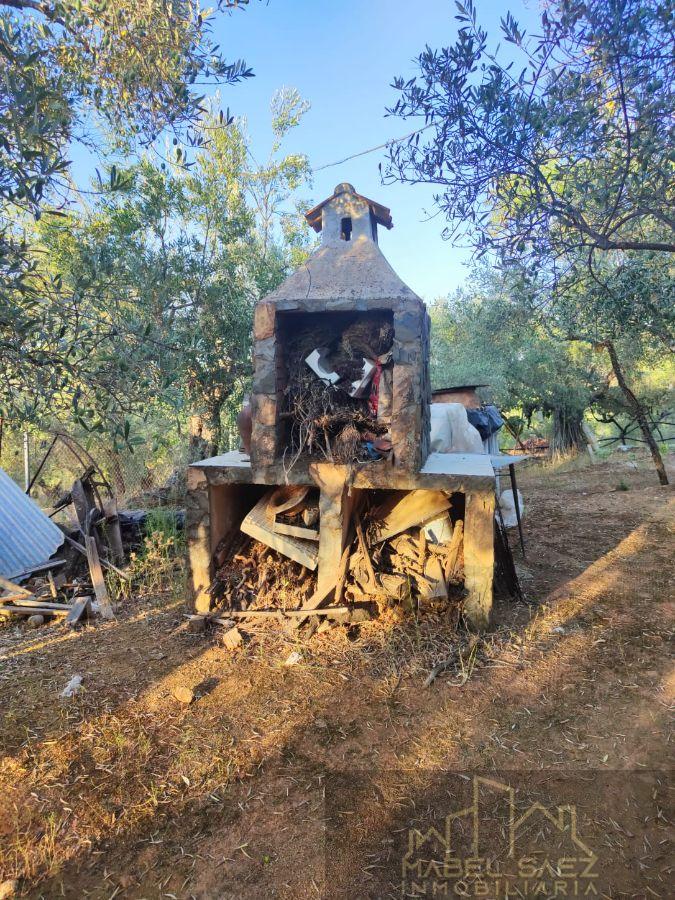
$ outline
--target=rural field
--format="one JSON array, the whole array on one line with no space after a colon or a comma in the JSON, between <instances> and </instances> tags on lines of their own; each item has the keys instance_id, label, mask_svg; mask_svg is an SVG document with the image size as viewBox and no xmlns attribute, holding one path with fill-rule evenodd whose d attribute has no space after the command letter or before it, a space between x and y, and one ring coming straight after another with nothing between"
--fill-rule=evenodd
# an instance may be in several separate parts
<instances>
[{"instance_id":1,"label":"rural field","mask_svg":"<svg viewBox=\"0 0 675 900\"><path fill-rule=\"evenodd\" d=\"M187 599L172 592L125 602L116 621L65 634L57 625L32 632L11 625L0 629L0 872L25 897L161 898L377 898L401 896L401 866L409 831L443 808L456 772L490 777L534 796L543 785L558 804L576 805L578 831L598 859L592 896L671 897L670 823L673 811L666 798L672 744L669 721L675 686L669 642L673 624L673 535L675 516L671 489L658 486L647 457L619 454L599 464L533 465L520 477L527 510L525 561L511 538L527 603L499 602L494 629L477 639L459 634L432 617L374 620L349 631L342 626L293 640L272 625L249 630L247 644L232 651L220 646L218 630L194 634L186 630ZM84 691L69 700L59 695L73 674L82 674ZM178 687L191 687L196 698L187 706L175 697ZM447 658L452 664L426 687L432 667ZM295 649L302 659L291 667L283 663ZM468 877L465 896L482 895Z\"/></svg>"},{"instance_id":2,"label":"rural field","mask_svg":"<svg viewBox=\"0 0 675 900\"><path fill-rule=\"evenodd\" d=\"M0 900L404 900L422 898L668 900L674 896L672 753L675 506L675 238L673 0L443 0L343 3L309 0L0 0Z\"/></svg>"}]
</instances>

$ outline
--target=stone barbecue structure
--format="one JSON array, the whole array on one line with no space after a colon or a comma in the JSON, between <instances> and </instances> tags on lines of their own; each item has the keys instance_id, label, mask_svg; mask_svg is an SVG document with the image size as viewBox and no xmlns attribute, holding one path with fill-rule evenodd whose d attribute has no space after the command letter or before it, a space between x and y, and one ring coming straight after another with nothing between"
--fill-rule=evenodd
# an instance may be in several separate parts
<instances>
[{"instance_id":1,"label":"stone barbecue structure","mask_svg":"<svg viewBox=\"0 0 675 900\"><path fill-rule=\"evenodd\" d=\"M429 351L429 318L423 301L398 277L378 247L378 229L393 227L389 209L357 193L351 185L343 182L330 197L305 214L308 222L322 236L319 248L275 290L256 305L254 319L253 346L254 375L251 400L252 430L250 457L238 450L196 463L189 468L187 522L192 585L197 612L208 612L212 602L208 589L213 576L213 555L221 540L238 527L271 485L306 485L319 489L320 521L317 562L318 590L326 589L335 579L342 553L349 540L353 514L363 500L363 492L428 490L465 495L464 546L465 615L476 628L487 625L492 604L494 492L495 478L489 455L429 452L430 406ZM288 450L297 438L292 411L297 373L310 371L288 350L300 336L339 334L362 325L389 336L388 349L378 358L372 410L373 426L390 441L391 450L381 458L335 461L328 437L323 454Z\"/></svg>"},{"instance_id":2,"label":"stone barbecue structure","mask_svg":"<svg viewBox=\"0 0 675 900\"><path fill-rule=\"evenodd\" d=\"M285 447L285 432L279 414L286 377L283 360L284 332L293 332L310 316L339 327L341 319L375 311L386 314L392 321L394 331L392 379L386 383L387 395L378 415L387 417L394 451L394 466L414 473L420 469L428 452L430 387L428 367L429 343L429 320L424 303L399 279L378 247L378 226L393 227L389 210L356 193L350 184L339 184L332 196L306 214L308 221L321 235L321 246L306 263L256 307L254 322L254 376L252 400L253 426L251 460L254 478L280 460Z\"/></svg>"}]
</instances>

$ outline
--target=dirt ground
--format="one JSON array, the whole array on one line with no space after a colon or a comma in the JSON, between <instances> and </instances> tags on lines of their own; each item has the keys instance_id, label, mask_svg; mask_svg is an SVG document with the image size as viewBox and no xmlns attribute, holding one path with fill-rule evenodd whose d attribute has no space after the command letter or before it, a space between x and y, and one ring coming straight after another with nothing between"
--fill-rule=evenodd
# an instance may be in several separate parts
<instances>
[{"instance_id":1,"label":"dirt ground","mask_svg":"<svg viewBox=\"0 0 675 900\"><path fill-rule=\"evenodd\" d=\"M549 896L672 897L672 805L667 798L672 746L668 727L675 682L669 643L673 621L673 502L670 488L660 488L646 459L625 455L600 464L528 469L519 477L526 504L526 559L520 558L514 533L511 538L528 603L498 602L493 631L468 647L429 687L423 685L431 666L454 653L459 637L437 622L385 620L349 633L342 626L304 640L268 629L234 652L220 646L217 632L191 635L184 627L185 601L167 596L127 602L116 621L66 633L57 625L30 632L14 625L0 627L0 881L16 879L16 896L118 898L371 898L429 896ZM59 695L72 674L82 674L84 691L67 701ZM194 688L195 701L185 706L173 696L178 685ZM449 829L461 828L448 865ZM502 808L491 819L483 790ZM295 666L283 665L292 649L303 655Z\"/></svg>"}]
</instances>

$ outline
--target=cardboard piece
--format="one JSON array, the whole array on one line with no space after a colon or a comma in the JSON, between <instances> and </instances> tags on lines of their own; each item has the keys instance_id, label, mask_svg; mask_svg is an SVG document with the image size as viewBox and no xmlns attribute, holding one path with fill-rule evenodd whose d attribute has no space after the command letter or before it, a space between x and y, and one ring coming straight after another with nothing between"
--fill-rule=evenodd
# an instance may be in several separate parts
<instances>
[{"instance_id":1,"label":"cardboard piece","mask_svg":"<svg viewBox=\"0 0 675 900\"><path fill-rule=\"evenodd\" d=\"M317 568L318 561L318 548L316 543L293 536L278 533L275 529L267 514L267 506L273 491L265 494L243 520L241 524L241 531L313 571Z\"/></svg>"}]
</instances>

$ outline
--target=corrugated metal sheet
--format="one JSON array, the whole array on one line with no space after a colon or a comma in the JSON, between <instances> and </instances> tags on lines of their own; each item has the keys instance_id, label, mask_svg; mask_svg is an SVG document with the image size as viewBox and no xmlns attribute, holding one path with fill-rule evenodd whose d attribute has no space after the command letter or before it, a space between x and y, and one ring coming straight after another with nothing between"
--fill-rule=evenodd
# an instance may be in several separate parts
<instances>
[{"instance_id":1,"label":"corrugated metal sheet","mask_svg":"<svg viewBox=\"0 0 675 900\"><path fill-rule=\"evenodd\" d=\"M63 533L29 496L0 468L0 573L6 577L11 577L50 558L63 542L64 538Z\"/></svg>"}]
</instances>

